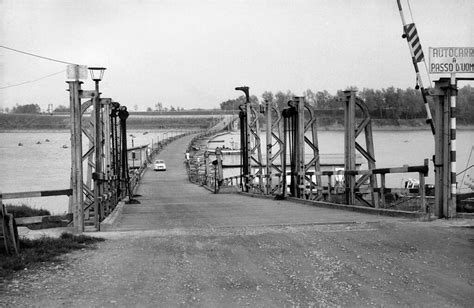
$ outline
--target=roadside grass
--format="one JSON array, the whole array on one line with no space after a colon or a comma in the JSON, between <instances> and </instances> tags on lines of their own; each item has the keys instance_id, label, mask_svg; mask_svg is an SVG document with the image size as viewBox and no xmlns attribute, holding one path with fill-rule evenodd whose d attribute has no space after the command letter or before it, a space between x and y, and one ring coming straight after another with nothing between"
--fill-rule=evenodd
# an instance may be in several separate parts
<instances>
[{"instance_id":1,"label":"roadside grass","mask_svg":"<svg viewBox=\"0 0 474 308\"><path fill-rule=\"evenodd\" d=\"M104 239L85 235L75 235L68 233L62 233L59 238L43 237L42 238L33 240L24 238L20 239L20 253L17 255L6 255L0 252L0 277L6 277L14 272L28 268L39 263L57 261L59 256L74 250L85 249L92 249L94 248L93 244L95 243L104 241Z\"/></svg>"},{"instance_id":2,"label":"roadside grass","mask_svg":"<svg viewBox=\"0 0 474 308\"><path fill-rule=\"evenodd\" d=\"M46 216L51 215L49 211L44 209L35 209L30 207L25 204L21 204L23 205L5 205L6 209L8 213L13 215L13 217L18 218L23 217L42 216Z\"/></svg>"}]
</instances>

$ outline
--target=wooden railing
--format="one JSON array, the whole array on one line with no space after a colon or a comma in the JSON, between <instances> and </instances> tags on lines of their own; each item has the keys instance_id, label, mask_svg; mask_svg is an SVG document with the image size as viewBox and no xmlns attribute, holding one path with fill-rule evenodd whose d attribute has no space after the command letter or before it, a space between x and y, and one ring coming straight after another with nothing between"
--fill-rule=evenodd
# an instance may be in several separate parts
<instances>
[{"instance_id":1,"label":"wooden railing","mask_svg":"<svg viewBox=\"0 0 474 308\"><path fill-rule=\"evenodd\" d=\"M39 197L62 196L60 195L70 196L72 193L72 189L62 189L58 190L33 191L25 192L1 193L0 196L0 225L0 236L3 240L3 244L4 248L7 253L19 253L20 249L18 233L16 219L14 219L13 215L8 212L2 200L9 199L34 198Z\"/></svg>"}]
</instances>

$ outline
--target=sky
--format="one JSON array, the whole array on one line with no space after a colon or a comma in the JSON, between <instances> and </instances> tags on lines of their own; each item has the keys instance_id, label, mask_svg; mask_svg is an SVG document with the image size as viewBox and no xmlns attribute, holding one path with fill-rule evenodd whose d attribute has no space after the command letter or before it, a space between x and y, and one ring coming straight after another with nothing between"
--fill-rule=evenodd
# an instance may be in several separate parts
<instances>
[{"instance_id":1,"label":"sky","mask_svg":"<svg viewBox=\"0 0 474 308\"><path fill-rule=\"evenodd\" d=\"M350 86L379 89L392 86L404 89L415 86L415 75L406 40L401 38L402 26L396 0L212 0L187 1L135 0L0 0L0 45L58 60L90 66L107 67L100 89L103 97L109 97L132 110L144 110L160 102L165 106L186 108L218 108L221 102L240 96L233 88L248 85L252 94L260 97L264 91L291 91L298 96L310 88L313 92L326 90L333 94ZM66 79L66 64L33 57L0 48L0 95L0 109L11 108L18 104L37 104L44 110L51 104L69 106ZM411 11L426 57L428 57L428 47L474 47L474 0L410 0ZM412 21L407 0L401 0L407 22ZM94 86L90 78L81 87L92 90ZM431 75L432 81L446 76ZM424 82L428 87L428 79L425 73Z\"/></svg>"}]
</instances>

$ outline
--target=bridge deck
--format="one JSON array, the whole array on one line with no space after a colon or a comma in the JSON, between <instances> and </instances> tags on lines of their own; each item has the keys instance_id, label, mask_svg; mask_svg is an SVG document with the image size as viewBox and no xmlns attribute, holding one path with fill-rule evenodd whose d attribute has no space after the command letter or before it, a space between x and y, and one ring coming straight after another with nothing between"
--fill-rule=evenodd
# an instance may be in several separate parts
<instances>
[{"instance_id":1,"label":"bridge deck","mask_svg":"<svg viewBox=\"0 0 474 308\"><path fill-rule=\"evenodd\" d=\"M151 230L177 228L204 228L277 225L322 224L345 224L384 220L393 221L397 219L332 209L328 209L298 204L290 202L256 198L235 194L215 194L203 188L188 181L184 163L184 150L191 137L185 137L170 144L160 153L159 158L164 159L167 165L167 172L155 172L150 165L142 179L136 198L141 204L127 204L114 226L106 229L115 231L136 230Z\"/></svg>"}]
</instances>

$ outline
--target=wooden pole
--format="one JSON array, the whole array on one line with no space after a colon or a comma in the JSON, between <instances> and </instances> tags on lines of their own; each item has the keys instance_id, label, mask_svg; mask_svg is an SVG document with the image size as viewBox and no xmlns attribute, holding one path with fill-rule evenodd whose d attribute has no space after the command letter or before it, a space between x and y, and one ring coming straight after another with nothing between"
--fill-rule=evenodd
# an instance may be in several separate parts
<instances>
[{"instance_id":1,"label":"wooden pole","mask_svg":"<svg viewBox=\"0 0 474 308\"><path fill-rule=\"evenodd\" d=\"M265 101L266 121L266 170L265 175L266 177L265 194L270 195L272 188L272 118L271 101Z\"/></svg>"},{"instance_id":2,"label":"wooden pole","mask_svg":"<svg viewBox=\"0 0 474 308\"><path fill-rule=\"evenodd\" d=\"M380 175L381 179L380 197L380 201L382 208L385 208L386 206L385 192L386 184L385 177L385 173L383 173Z\"/></svg>"},{"instance_id":3,"label":"wooden pole","mask_svg":"<svg viewBox=\"0 0 474 308\"><path fill-rule=\"evenodd\" d=\"M449 123L450 119L450 99L449 94L450 82L450 78L439 78L441 79L435 82L435 89L431 90L430 94L438 97L438 101L436 105L436 119L435 148L435 201L436 205L435 214L439 218L448 217L452 217L453 211L450 207L451 187L450 183L451 177L450 166L451 168L450 153L450 127Z\"/></svg>"},{"instance_id":4,"label":"wooden pole","mask_svg":"<svg viewBox=\"0 0 474 308\"><path fill-rule=\"evenodd\" d=\"M345 137L344 141L345 165L345 170L355 170L355 102L355 91L344 91L345 99ZM351 175L344 174L345 181L345 185L346 203L349 205L355 205L355 196L354 192L355 184L355 177Z\"/></svg>"},{"instance_id":5,"label":"wooden pole","mask_svg":"<svg viewBox=\"0 0 474 308\"><path fill-rule=\"evenodd\" d=\"M69 86L71 121L71 167L72 171L71 184L73 190L72 199L73 226L76 233L82 233L84 229L83 191L83 177L82 154L82 117L80 96L79 94L82 82L78 81L68 81Z\"/></svg>"}]
</instances>

